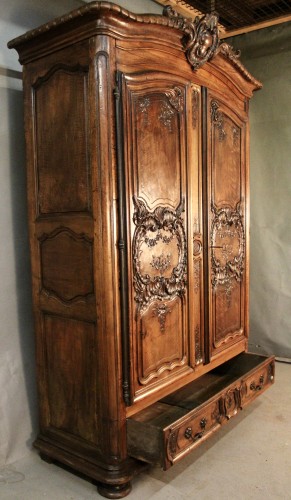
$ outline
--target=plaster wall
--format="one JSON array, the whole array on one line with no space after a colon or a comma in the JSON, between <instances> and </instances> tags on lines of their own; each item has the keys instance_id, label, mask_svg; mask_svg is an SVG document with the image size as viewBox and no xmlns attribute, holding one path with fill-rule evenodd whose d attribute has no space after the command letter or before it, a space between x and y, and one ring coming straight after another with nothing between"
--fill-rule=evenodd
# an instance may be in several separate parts
<instances>
[{"instance_id":1,"label":"plaster wall","mask_svg":"<svg viewBox=\"0 0 291 500\"><path fill-rule=\"evenodd\" d=\"M291 358L291 211L290 207L291 197L291 22L228 39L228 43L241 50L241 59L249 71L263 83L263 89L257 92L251 101L250 110L251 132L251 161L250 170L251 205L250 314L250 349L269 354L274 353L277 357Z\"/></svg>"}]
</instances>

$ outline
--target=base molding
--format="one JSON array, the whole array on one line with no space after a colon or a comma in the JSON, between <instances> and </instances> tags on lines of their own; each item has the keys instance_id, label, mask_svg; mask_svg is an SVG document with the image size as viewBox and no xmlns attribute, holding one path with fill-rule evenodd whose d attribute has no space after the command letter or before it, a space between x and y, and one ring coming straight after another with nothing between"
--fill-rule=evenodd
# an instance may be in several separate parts
<instances>
[{"instance_id":1,"label":"base molding","mask_svg":"<svg viewBox=\"0 0 291 500\"><path fill-rule=\"evenodd\" d=\"M72 452L65 450L54 444L39 436L34 443L34 447L39 451L41 459L51 464L58 465L58 463L66 466L74 472L81 473L85 479L92 480L96 484L98 492L104 497L113 499L122 498L129 494L131 490L131 480L135 475L148 468L148 464L131 458L123 462L118 466L108 466L108 469L104 468L81 457Z\"/></svg>"}]
</instances>

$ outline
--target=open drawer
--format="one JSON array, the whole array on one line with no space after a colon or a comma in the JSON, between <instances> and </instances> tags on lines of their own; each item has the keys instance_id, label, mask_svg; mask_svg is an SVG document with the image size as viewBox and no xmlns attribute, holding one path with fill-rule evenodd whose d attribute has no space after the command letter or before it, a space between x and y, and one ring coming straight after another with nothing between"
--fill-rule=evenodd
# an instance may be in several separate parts
<instances>
[{"instance_id":1,"label":"open drawer","mask_svg":"<svg viewBox=\"0 0 291 500\"><path fill-rule=\"evenodd\" d=\"M127 420L128 454L133 457L153 464L160 463L163 468L167 469L198 445L209 437L241 409L253 400L273 383L275 362L273 357L268 358L256 354L242 353L234 358L177 391L164 398L133 416Z\"/></svg>"}]
</instances>

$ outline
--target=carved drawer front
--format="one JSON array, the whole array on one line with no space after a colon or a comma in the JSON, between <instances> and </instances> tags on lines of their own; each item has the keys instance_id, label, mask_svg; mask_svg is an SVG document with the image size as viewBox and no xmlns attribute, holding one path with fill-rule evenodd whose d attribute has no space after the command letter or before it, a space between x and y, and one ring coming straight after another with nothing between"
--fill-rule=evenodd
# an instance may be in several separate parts
<instances>
[{"instance_id":1,"label":"carved drawer front","mask_svg":"<svg viewBox=\"0 0 291 500\"><path fill-rule=\"evenodd\" d=\"M274 380L274 357L268 358L254 354L242 353L234 358L152 405L139 412L127 420L128 453L135 458L151 463L160 463L163 468L167 469L209 437L240 410L271 385Z\"/></svg>"},{"instance_id":2,"label":"carved drawer front","mask_svg":"<svg viewBox=\"0 0 291 500\"><path fill-rule=\"evenodd\" d=\"M265 390L273 383L274 379L274 372L275 366L274 361L270 361L254 373L247 378L243 384L242 389L242 406L244 406L250 402L254 399L261 393Z\"/></svg>"},{"instance_id":3,"label":"carved drawer front","mask_svg":"<svg viewBox=\"0 0 291 500\"><path fill-rule=\"evenodd\" d=\"M222 417L220 413L219 401L214 401L214 402L204 407L202 411L199 412L195 411L193 416L187 418L184 422L172 427L169 431L166 432L167 452L167 457L166 457L171 465L181 458L220 427Z\"/></svg>"}]
</instances>

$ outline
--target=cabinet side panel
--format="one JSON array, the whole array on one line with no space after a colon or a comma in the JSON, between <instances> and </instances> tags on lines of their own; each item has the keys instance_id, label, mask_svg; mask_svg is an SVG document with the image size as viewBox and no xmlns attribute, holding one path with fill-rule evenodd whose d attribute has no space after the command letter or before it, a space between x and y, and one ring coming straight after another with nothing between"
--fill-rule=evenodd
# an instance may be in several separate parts
<instances>
[{"instance_id":1,"label":"cabinet side panel","mask_svg":"<svg viewBox=\"0 0 291 500\"><path fill-rule=\"evenodd\" d=\"M37 60L25 67L25 115L27 154L27 177L33 296L35 319L37 367L40 414L40 439L44 438L54 447L62 446L73 454L89 446L98 457L100 442L100 408L97 389L99 364L98 357L95 296L96 290L94 277L95 269L94 255L95 251L94 232L91 205L91 177L92 163L88 130L89 117L93 108L90 102L89 80L90 64L88 40L50 54L45 58Z\"/></svg>"},{"instance_id":2,"label":"cabinet side panel","mask_svg":"<svg viewBox=\"0 0 291 500\"><path fill-rule=\"evenodd\" d=\"M38 210L40 215L56 213L89 211L91 204L89 189L90 175L87 143L88 139L87 134L88 109L87 94L88 81L86 68L56 64L43 76L36 81L34 87L35 134L36 144L36 163L38 186Z\"/></svg>"},{"instance_id":3,"label":"cabinet side panel","mask_svg":"<svg viewBox=\"0 0 291 500\"><path fill-rule=\"evenodd\" d=\"M94 324L50 315L44 315L43 324L45 341L48 400L50 419L50 426L84 439L98 445L96 394L96 376L95 372L96 366L95 359L97 354L96 349L96 329Z\"/></svg>"}]
</instances>

